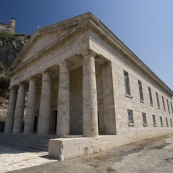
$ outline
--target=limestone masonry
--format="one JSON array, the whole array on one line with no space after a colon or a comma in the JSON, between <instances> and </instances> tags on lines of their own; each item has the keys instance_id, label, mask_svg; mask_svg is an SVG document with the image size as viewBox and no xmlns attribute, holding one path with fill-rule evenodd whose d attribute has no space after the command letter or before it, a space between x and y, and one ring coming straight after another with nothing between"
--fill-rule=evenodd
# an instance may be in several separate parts
<instances>
[{"instance_id":1,"label":"limestone masonry","mask_svg":"<svg viewBox=\"0 0 173 173\"><path fill-rule=\"evenodd\" d=\"M37 30L31 37L11 66L11 82L10 84L11 92L5 128L5 132L12 133L31 133L48 135L55 134L60 138L50 140L49 145L49 155L58 158L63 155L65 159L77 156L96 152L144 139L173 133L173 112L172 101L173 91L167 86L132 52L98 19L91 13L86 13L75 17ZM24 116L26 92L27 94L26 116Z\"/></svg>"}]
</instances>

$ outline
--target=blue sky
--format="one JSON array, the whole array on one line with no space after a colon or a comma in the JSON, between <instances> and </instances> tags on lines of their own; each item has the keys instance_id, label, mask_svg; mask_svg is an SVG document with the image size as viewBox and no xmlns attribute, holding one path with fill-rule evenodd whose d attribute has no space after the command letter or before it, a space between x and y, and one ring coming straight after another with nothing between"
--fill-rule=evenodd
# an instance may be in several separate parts
<instances>
[{"instance_id":1,"label":"blue sky","mask_svg":"<svg viewBox=\"0 0 173 173\"><path fill-rule=\"evenodd\" d=\"M129 48L160 78L173 90L173 19L173 0L102 0L1 0L0 5L0 23L8 23L10 18L12 17L16 19L16 33L32 34L36 30L38 26L43 27L72 17L90 11L99 19Z\"/></svg>"}]
</instances>

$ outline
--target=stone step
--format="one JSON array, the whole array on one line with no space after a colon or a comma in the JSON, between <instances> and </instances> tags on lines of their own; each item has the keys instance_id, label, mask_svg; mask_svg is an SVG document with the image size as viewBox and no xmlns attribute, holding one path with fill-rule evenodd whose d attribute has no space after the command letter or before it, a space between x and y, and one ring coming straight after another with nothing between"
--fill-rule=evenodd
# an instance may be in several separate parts
<instances>
[{"instance_id":1,"label":"stone step","mask_svg":"<svg viewBox=\"0 0 173 173\"><path fill-rule=\"evenodd\" d=\"M48 144L50 139L53 139L58 137L54 135L46 135L28 134L22 134L6 133L0 133L0 143L10 145L8 146L13 146L21 148L27 150L48 151Z\"/></svg>"}]
</instances>

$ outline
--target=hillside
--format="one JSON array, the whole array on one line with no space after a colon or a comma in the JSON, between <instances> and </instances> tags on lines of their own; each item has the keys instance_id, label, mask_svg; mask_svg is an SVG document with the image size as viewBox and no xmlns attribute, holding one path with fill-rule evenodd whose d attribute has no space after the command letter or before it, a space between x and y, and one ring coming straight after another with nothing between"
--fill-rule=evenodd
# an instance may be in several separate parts
<instances>
[{"instance_id":1,"label":"hillside","mask_svg":"<svg viewBox=\"0 0 173 173\"><path fill-rule=\"evenodd\" d=\"M18 54L24 46L30 37L23 34L12 34L1 32L0 35L0 97L3 97L8 98L9 93L8 89L10 80L10 78L8 74L8 69L13 62L16 58Z\"/></svg>"},{"instance_id":2,"label":"hillside","mask_svg":"<svg viewBox=\"0 0 173 173\"><path fill-rule=\"evenodd\" d=\"M24 46L30 37L31 36L27 36L23 34L15 34L11 35L6 33L0 33L0 61L7 67L8 67L12 64L15 59L17 55Z\"/></svg>"}]
</instances>

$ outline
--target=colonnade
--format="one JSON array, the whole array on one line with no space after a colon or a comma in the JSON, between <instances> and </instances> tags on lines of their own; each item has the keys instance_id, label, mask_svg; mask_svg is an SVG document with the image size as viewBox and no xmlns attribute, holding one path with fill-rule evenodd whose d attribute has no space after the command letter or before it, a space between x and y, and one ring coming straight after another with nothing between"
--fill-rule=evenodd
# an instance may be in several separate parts
<instances>
[{"instance_id":1,"label":"colonnade","mask_svg":"<svg viewBox=\"0 0 173 173\"><path fill-rule=\"evenodd\" d=\"M26 86L25 83L20 83L18 88L18 95L17 92L17 87L11 87L11 92L9 102L5 127L5 132L12 133L20 133L24 132L29 134L34 132L35 111L36 107L36 79L30 77L29 82L28 97L26 109L26 114L24 128L23 132L23 122L25 103ZM83 56L83 137L93 137L98 136L98 127L97 104L97 91L96 86L95 63L95 53L91 51L87 51L82 54ZM58 102L57 108L58 112L57 121L57 130L56 132L57 136L62 136L69 135L70 131L70 94L69 67L70 65L67 60L57 65L60 67L59 74ZM42 80L41 95L39 112L38 129L37 134L49 134L49 119L51 112L50 106L51 88L51 77L49 71L44 71L42 74Z\"/></svg>"}]
</instances>

